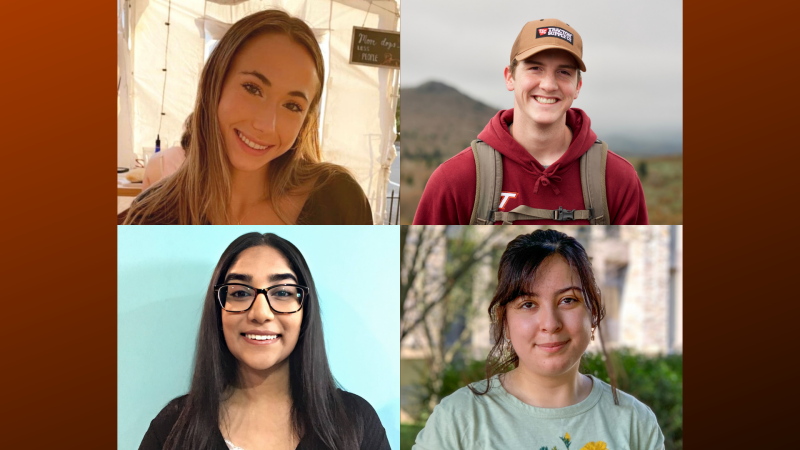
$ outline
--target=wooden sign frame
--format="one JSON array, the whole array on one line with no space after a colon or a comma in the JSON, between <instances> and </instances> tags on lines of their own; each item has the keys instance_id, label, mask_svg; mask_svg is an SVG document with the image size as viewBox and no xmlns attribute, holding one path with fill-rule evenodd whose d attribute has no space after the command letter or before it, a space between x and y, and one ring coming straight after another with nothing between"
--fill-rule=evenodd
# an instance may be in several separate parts
<instances>
[{"instance_id":1,"label":"wooden sign frame","mask_svg":"<svg viewBox=\"0 0 800 450\"><path fill-rule=\"evenodd\" d=\"M354 26L351 42L351 48L349 64L362 65L374 67L384 67L398 69L400 68L400 33L392 31L377 29L358 27Z\"/></svg>"}]
</instances>

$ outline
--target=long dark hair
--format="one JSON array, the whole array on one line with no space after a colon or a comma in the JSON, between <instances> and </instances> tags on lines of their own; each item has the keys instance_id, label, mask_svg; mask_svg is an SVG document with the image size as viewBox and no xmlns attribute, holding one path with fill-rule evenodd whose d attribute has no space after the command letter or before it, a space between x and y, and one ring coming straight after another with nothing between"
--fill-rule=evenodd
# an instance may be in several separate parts
<instances>
[{"instance_id":1,"label":"long dark hair","mask_svg":"<svg viewBox=\"0 0 800 450\"><path fill-rule=\"evenodd\" d=\"M510 242L501 258L498 273L498 286L488 309L491 322L492 339L495 343L486 359L486 372L487 380L498 374L504 373L519 366L519 358L508 340L504 339L507 324L506 317L507 304L530 290L526 289L531 285L541 264L550 257L557 255L564 258L580 279L585 303L590 312L592 327L597 328L609 375L615 404L619 404L616 388L616 380L614 371L603 342L599 327L605 313L600 290L596 283L588 256L584 248L576 239L556 230L537 230L532 233L520 235ZM473 394L484 395L489 391L491 383L487 381L486 388L482 393L469 384Z\"/></svg>"},{"instance_id":2,"label":"long dark hair","mask_svg":"<svg viewBox=\"0 0 800 450\"><path fill-rule=\"evenodd\" d=\"M304 257L292 243L272 233L262 234L253 232L242 235L231 243L223 253L215 269L207 290L198 336L193 378L184 408L165 442L164 449L172 450L185 449L201 450L213 448L213 437L219 430L220 402L225 399L226 390L236 382L238 371L238 361L229 350L222 332L221 309L214 292L214 285L222 283L229 269L243 250L258 246L268 246L282 253L298 278L298 283L309 288L303 307L303 316L298 340L289 358L292 427L298 436L308 435L320 445L332 450L356 448L363 434L362 425L348 418L327 361L318 299L314 282Z\"/></svg>"}]
</instances>

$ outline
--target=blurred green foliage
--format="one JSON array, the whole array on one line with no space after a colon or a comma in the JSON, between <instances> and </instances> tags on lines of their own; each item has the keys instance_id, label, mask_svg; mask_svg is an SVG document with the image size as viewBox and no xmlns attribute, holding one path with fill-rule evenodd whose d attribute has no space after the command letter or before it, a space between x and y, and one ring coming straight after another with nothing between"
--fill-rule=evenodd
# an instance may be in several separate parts
<instances>
[{"instance_id":1,"label":"blurred green foliage","mask_svg":"<svg viewBox=\"0 0 800 450\"><path fill-rule=\"evenodd\" d=\"M678 354L652 357L637 354L624 350L612 352L609 357L617 371L617 388L632 395L651 408L658 418L659 425L665 437L666 450L682 450L682 355ZM609 377L601 354L586 354L581 363L581 373L591 374L604 381L609 382Z\"/></svg>"},{"instance_id":2,"label":"blurred green foliage","mask_svg":"<svg viewBox=\"0 0 800 450\"><path fill-rule=\"evenodd\" d=\"M667 450L682 450L682 355L648 356L634 353L628 350L612 351L610 357L617 374L617 385L619 389L632 395L652 409L656 416L664 436ZM486 378L485 361L459 360L448 366L444 374L441 390L437 393L439 398L443 398L472 382ZM582 359L580 372L593 375L603 381L610 382L605 363L600 353L592 354L586 353ZM419 424L401 426L401 449L410 449L419 430L423 427L431 411L427 411L421 415ZM427 404L427 399L421 399L423 404Z\"/></svg>"},{"instance_id":3,"label":"blurred green foliage","mask_svg":"<svg viewBox=\"0 0 800 450\"><path fill-rule=\"evenodd\" d=\"M416 437L420 430L424 427L423 425L407 424L401 424L400 433L400 450L410 450L415 442Z\"/></svg>"}]
</instances>

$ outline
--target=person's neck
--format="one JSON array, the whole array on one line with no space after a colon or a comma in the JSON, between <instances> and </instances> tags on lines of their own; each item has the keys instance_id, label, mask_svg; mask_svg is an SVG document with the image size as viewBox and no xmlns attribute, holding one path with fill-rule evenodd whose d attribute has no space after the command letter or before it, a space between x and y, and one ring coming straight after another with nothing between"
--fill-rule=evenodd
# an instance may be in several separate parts
<instances>
[{"instance_id":1,"label":"person's neck","mask_svg":"<svg viewBox=\"0 0 800 450\"><path fill-rule=\"evenodd\" d=\"M550 124L539 124L520 114L515 114L514 122L509 127L509 131L512 137L536 159L541 165L548 166L559 160L567 151L572 141L572 132L566 124L566 113L562 119Z\"/></svg>"},{"instance_id":2,"label":"person's neck","mask_svg":"<svg viewBox=\"0 0 800 450\"><path fill-rule=\"evenodd\" d=\"M254 370L241 363L236 386L232 387L229 402L237 404L248 409L260 409L260 407L271 407L280 402L291 402L289 375L289 363L288 358L272 368L262 371Z\"/></svg>"},{"instance_id":3,"label":"person's neck","mask_svg":"<svg viewBox=\"0 0 800 450\"><path fill-rule=\"evenodd\" d=\"M593 383L590 377L579 374L577 365L566 373L556 376L541 376L525 369L521 364L519 367L506 374L503 380L503 386L509 393L525 403L534 406L544 408L560 408L574 405L587 398L591 392Z\"/></svg>"},{"instance_id":4,"label":"person's neck","mask_svg":"<svg viewBox=\"0 0 800 450\"><path fill-rule=\"evenodd\" d=\"M246 220L246 216L250 209L262 202L268 201L269 197L269 184L267 178L267 167L259 170L246 172L232 169L231 176L231 201L228 210L229 221L233 224Z\"/></svg>"}]
</instances>

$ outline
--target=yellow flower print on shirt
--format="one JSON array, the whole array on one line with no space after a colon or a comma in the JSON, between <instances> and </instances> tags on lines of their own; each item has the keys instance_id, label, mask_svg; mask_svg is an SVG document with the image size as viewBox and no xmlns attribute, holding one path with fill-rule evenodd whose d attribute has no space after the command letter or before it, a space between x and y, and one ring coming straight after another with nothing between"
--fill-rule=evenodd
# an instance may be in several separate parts
<instances>
[{"instance_id":1,"label":"yellow flower print on shirt","mask_svg":"<svg viewBox=\"0 0 800 450\"><path fill-rule=\"evenodd\" d=\"M605 442L601 441L596 441L598 442L589 442L583 446L580 450L608 450L608 449Z\"/></svg>"},{"instance_id":2,"label":"yellow flower print on shirt","mask_svg":"<svg viewBox=\"0 0 800 450\"><path fill-rule=\"evenodd\" d=\"M568 450L571 444L571 439L569 433L565 433L565 436L560 438L564 443L567 448Z\"/></svg>"}]
</instances>

